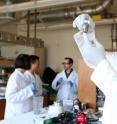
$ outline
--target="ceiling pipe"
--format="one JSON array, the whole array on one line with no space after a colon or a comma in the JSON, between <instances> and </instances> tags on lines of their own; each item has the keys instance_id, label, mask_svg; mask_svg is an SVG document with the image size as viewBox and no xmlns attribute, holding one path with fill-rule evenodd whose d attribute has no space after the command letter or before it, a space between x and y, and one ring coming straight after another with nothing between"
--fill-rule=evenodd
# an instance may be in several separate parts
<instances>
[{"instance_id":1,"label":"ceiling pipe","mask_svg":"<svg viewBox=\"0 0 117 124\"><path fill-rule=\"evenodd\" d=\"M48 25L42 25L42 23L38 24L37 27L37 31L53 30L63 29L68 28L72 28L73 27L71 22L66 22L68 23L61 23L57 24L59 23ZM115 24L116 23L117 25L117 18L112 18L108 19L104 19L97 21L95 21L96 26L107 25ZM20 24L18 28L20 32L26 32L26 25L24 24L21 24L21 26ZM30 30L33 31L34 29L32 25L31 26Z\"/></svg>"},{"instance_id":2,"label":"ceiling pipe","mask_svg":"<svg viewBox=\"0 0 117 124\"><path fill-rule=\"evenodd\" d=\"M61 11L63 10L59 11L61 10L57 11L54 11L43 13L38 14L37 17L37 22L47 22L54 21L58 21L62 20L62 21L66 19L73 19L77 16L82 13L93 14L104 12L104 10L110 6L112 1L113 0L104 0L104 2L100 5L99 5L92 9L81 10L77 10L71 11L72 10L66 11ZM32 15L31 18L30 17L32 24L35 20L35 15Z\"/></svg>"},{"instance_id":3,"label":"ceiling pipe","mask_svg":"<svg viewBox=\"0 0 117 124\"><path fill-rule=\"evenodd\" d=\"M42 9L54 7L61 6L70 5L79 3L80 4L88 1L86 0L39 0L35 1L27 2L20 3L9 5L5 5L0 7L0 13L15 12L24 11L38 9L39 11L39 9L41 10Z\"/></svg>"},{"instance_id":4,"label":"ceiling pipe","mask_svg":"<svg viewBox=\"0 0 117 124\"><path fill-rule=\"evenodd\" d=\"M6 15L6 17L12 17L13 15L12 14L14 13L10 13L9 12L5 13ZM6 5L11 5L12 4L11 0L6 0L5 4L6 2Z\"/></svg>"},{"instance_id":5,"label":"ceiling pipe","mask_svg":"<svg viewBox=\"0 0 117 124\"><path fill-rule=\"evenodd\" d=\"M45 22L58 21L62 21L69 17L67 13L68 12L62 11L58 10L60 11L55 11L44 13L38 13L36 21L39 22ZM35 15L31 15L33 16L30 16L31 23L34 23L35 21Z\"/></svg>"},{"instance_id":6,"label":"ceiling pipe","mask_svg":"<svg viewBox=\"0 0 117 124\"><path fill-rule=\"evenodd\" d=\"M92 9L89 9L81 11L78 12L77 10L76 15L78 15L82 13L94 14L103 12L103 11L109 7L112 3L113 0L104 0L104 1L100 6L99 4L96 8Z\"/></svg>"},{"instance_id":7,"label":"ceiling pipe","mask_svg":"<svg viewBox=\"0 0 117 124\"><path fill-rule=\"evenodd\" d=\"M12 20L16 19L14 18L14 14L12 13L6 12L4 16L0 16L0 21L6 22ZM12 4L12 1L10 0L5 0L5 3L7 6Z\"/></svg>"}]
</instances>

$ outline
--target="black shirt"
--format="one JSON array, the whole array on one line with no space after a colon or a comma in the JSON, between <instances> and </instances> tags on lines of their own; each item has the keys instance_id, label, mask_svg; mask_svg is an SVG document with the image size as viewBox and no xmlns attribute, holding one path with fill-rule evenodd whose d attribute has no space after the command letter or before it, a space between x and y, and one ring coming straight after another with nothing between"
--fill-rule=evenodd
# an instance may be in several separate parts
<instances>
[{"instance_id":1,"label":"black shirt","mask_svg":"<svg viewBox=\"0 0 117 124\"><path fill-rule=\"evenodd\" d=\"M68 78L73 70L72 68L69 73L65 70L66 77Z\"/></svg>"}]
</instances>

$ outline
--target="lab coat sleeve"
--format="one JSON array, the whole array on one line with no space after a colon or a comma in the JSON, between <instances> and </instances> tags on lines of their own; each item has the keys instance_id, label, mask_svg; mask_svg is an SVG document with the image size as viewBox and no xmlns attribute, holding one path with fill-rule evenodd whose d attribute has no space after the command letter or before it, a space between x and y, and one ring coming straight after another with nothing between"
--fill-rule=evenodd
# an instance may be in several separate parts
<instances>
[{"instance_id":1,"label":"lab coat sleeve","mask_svg":"<svg viewBox=\"0 0 117 124\"><path fill-rule=\"evenodd\" d=\"M37 75L36 74L36 78L37 82L36 80L37 90L38 90L37 93L38 95L42 95L42 82L41 78Z\"/></svg>"},{"instance_id":2,"label":"lab coat sleeve","mask_svg":"<svg viewBox=\"0 0 117 124\"><path fill-rule=\"evenodd\" d=\"M75 71L74 75L72 83L73 81L74 83L73 84L73 88L75 93L78 93L78 75Z\"/></svg>"},{"instance_id":3,"label":"lab coat sleeve","mask_svg":"<svg viewBox=\"0 0 117 124\"><path fill-rule=\"evenodd\" d=\"M60 74L57 74L57 75L53 81L52 83L52 87L54 90L58 90L59 88L59 86L57 86L57 82L60 77Z\"/></svg>"},{"instance_id":4,"label":"lab coat sleeve","mask_svg":"<svg viewBox=\"0 0 117 124\"><path fill-rule=\"evenodd\" d=\"M12 103L18 103L22 102L26 100L32 96L33 96L33 93L30 87L31 86L26 86L25 88L21 89L19 89L19 80L21 79L17 79L11 80L11 78L8 82L7 89L6 87L6 92L5 96L6 100Z\"/></svg>"},{"instance_id":5,"label":"lab coat sleeve","mask_svg":"<svg viewBox=\"0 0 117 124\"><path fill-rule=\"evenodd\" d=\"M77 94L78 92L78 74L76 73L75 83L75 87L74 85L75 88L74 87L75 91Z\"/></svg>"},{"instance_id":6,"label":"lab coat sleeve","mask_svg":"<svg viewBox=\"0 0 117 124\"><path fill-rule=\"evenodd\" d=\"M117 71L117 52L106 52L106 57L110 64L112 65L113 69Z\"/></svg>"},{"instance_id":7,"label":"lab coat sleeve","mask_svg":"<svg viewBox=\"0 0 117 124\"><path fill-rule=\"evenodd\" d=\"M109 62L105 59L101 62L100 62L91 76L91 80L102 90L105 95L110 94L113 89L115 89L116 86L117 88L117 73L113 68Z\"/></svg>"}]
</instances>

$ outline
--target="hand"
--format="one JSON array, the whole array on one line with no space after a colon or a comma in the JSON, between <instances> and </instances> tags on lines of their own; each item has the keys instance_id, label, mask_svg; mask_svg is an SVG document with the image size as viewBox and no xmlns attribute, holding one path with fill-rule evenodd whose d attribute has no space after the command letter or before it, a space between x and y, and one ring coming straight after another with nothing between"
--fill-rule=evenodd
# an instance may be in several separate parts
<instances>
[{"instance_id":1,"label":"hand","mask_svg":"<svg viewBox=\"0 0 117 124\"><path fill-rule=\"evenodd\" d=\"M71 88L73 86L73 82L72 81L68 81L68 83L70 86Z\"/></svg>"},{"instance_id":2,"label":"hand","mask_svg":"<svg viewBox=\"0 0 117 124\"><path fill-rule=\"evenodd\" d=\"M37 92L37 88L36 83L33 82L30 86L33 93L36 94Z\"/></svg>"},{"instance_id":3,"label":"hand","mask_svg":"<svg viewBox=\"0 0 117 124\"><path fill-rule=\"evenodd\" d=\"M63 77L59 78L57 82L57 86L61 83L63 82L63 78L61 78Z\"/></svg>"},{"instance_id":4,"label":"hand","mask_svg":"<svg viewBox=\"0 0 117 124\"><path fill-rule=\"evenodd\" d=\"M98 64L104 59L105 59L105 51L103 46L96 40L94 36L94 31L93 33L89 35L85 33L79 32L80 33L76 33L74 36L74 40L75 38L76 43L78 46L82 56L87 65L92 68L95 69Z\"/></svg>"},{"instance_id":5,"label":"hand","mask_svg":"<svg viewBox=\"0 0 117 124\"><path fill-rule=\"evenodd\" d=\"M76 27L81 31L89 33L91 33L93 30L94 32L95 24L88 14L82 14L77 17L76 18L73 22L73 27L76 28Z\"/></svg>"}]
</instances>

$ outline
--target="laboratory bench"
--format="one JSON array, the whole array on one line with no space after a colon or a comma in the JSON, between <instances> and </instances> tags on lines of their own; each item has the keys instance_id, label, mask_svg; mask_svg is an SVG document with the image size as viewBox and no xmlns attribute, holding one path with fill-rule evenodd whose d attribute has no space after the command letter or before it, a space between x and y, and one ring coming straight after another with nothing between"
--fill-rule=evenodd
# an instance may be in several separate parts
<instances>
[{"instance_id":1,"label":"laboratory bench","mask_svg":"<svg viewBox=\"0 0 117 124\"><path fill-rule=\"evenodd\" d=\"M5 97L6 85L7 84L1 83L0 84L0 120L3 120L4 119L4 115L6 103ZM54 92L51 88L49 89L46 85L44 88L46 87L49 91L49 93L47 94L42 95L44 96L44 99L43 106L46 107L51 104L52 104L53 100L55 100L55 95L53 95L54 93L52 92Z\"/></svg>"},{"instance_id":2,"label":"laboratory bench","mask_svg":"<svg viewBox=\"0 0 117 124\"><path fill-rule=\"evenodd\" d=\"M0 98L0 119L1 121L4 117L5 107L6 103L5 98L1 97Z\"/></svg>"},{"instance_id":3,"label":"laboratory bench","mask_svg":"<svg viewBox=\"0 0 117 124\"><path fill-rule=\"evenodd\" d=\"M6 105L5 94L6 89L7 81L11 73L13 72L14 68L15 61L13 60L2 58L0 56L0 120L2 120L4 118L5 106Z\"/></svg>"},{"instance_id":4,"label":"laboratory bench","mask_svg":"<svg viewBox=\"0 0 117 124\"><path fill-rule=\"evenodd\" d=\"M5 97L5 87L0 87L0 119L1 121L4 117L4 114L6 102Z\"/></svg>"},{"instance_id":5,"label":"laboratory bench","mask_svg":"<svg viewBox=\"0 0 117 124\"><path fill-rule=\"evenodd\" d=\"M24 114L20 116L18 116L12 119L9 119L0 121L0 124L36 124L34 121L34 119L36 115L33 114L33 112L29 112L29 113ZM101 124L101 122L97 122L99 121L95 122L88 122L85 124ZM55 123L58 124L62 124L60 123ZM41 122L40 124L42 124ZM49 124L49 123L48 122L48 124Z\"/></svg>"},{"instance_id":6,"label":"laboratory bench","mask_svg":"<svg viewBox=\"0 0 117 124\"><path fill-rule=\"evenodd\" d=\"M1 92L0 93L0 120L3 120L4 119L4 115L6 103L5 97L5 93ZM48 106L48 94L45 94L44 97L44 101L43 106L46 107Z\"/></svg>"}]
</instances>

